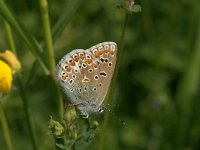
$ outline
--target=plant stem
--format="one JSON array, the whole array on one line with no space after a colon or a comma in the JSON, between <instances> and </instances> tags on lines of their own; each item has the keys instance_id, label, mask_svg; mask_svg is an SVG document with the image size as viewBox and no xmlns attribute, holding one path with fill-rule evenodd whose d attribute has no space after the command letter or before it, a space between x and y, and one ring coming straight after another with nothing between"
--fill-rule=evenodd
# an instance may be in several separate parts
<instances>
[{"instance_id":1,"label":"plant stem","mask_svg":"<svg viewBox=\"0 0 200 150\"><path fill-rule=\"evenodd\" d=\"M108 106L111 111L111 108L113 100L114 92L116 85L116 81L119 68L120 61L122 58L122 52L124 40L126 28L128 23L128 17L129 17L128 13L125 13L125 18L123 26L121 35L119 45L119 49L117 55L118 55L118 59L116 63L116 66L114 74L112 81L112 84L111 85L109 94L107 98L110 105ZM104 118L102 130L100 135L99 148L97 149L102 150L103 150L103 145L105 140L106 132L107 127L109 122L110 116L110 112L107 111Z\"/></svg>"},{"instance_id":2,"label":"plant stem","mask_svg":"<svg viewBox=\"0 0 200 150\"><path fill-rule=\"evenodd\" d=\"M36 140L36 136L35 134L33 125L31 117L31 113L28 105L27 102L28 101L27 96L26 97L25 91L22 85L22 75L20 72L17 77L17 81L21 97L23 102L25 114L28 125L28 127L29 129L34 150L37 150L38 148ZM8 44L10 48L15 54L17 57L17 54L14 41L13 38L11 29L8 23L4 20L4 24L6 31L7 38L8 40Z\"/></svg>"},{"instance_id":3,"label":"plant stem","mask_svg":"<svg viewBox=\"0 0 200 150\"><path fill-rule=\"evenodd\" d=\"M15 45L13 41L14 41L12 34L12 32L8 23L4 20L3 21L6 33L6 39L7 37L8 44L10 48L14 53L15 55L16 53Z\"/></svg>"},{"instance_id":4,"label":"plant stem","mask_svg":"<svg viewBox=\"0 0 200 150\"><path fill-rule=\"evenodd\" d=\"M185 73L183 74L183 78L180 83L178 88L176 97L179 114L179 123L177 128L176 147L177 150L181 150L184 149L185 144L187 135L188 135L189 129L190 119L192 112L192 108L195 98L195 96L198 92L199 77L200 69L200 20L199 15L197 20L198 22L198 31L196 41L196 45L189 59L189 61L185 69Z\"/></svg>"},{"instance_id":5,"label":"plant stem","mask_svg":"<svg viewBox=\"0 0 200 150\"><path fill-rule=\"evenodd\" d=\"M30 131L30 135L33 146L33 148L34 150L38 150L37 140L36 139L36 135L34 131L35 131L34 128L34 126L32 122L31 114L30 109L27 102L28 100L23 86L21 80L22 82L21 77L18 77L17 82L18 80L18 85L20 92L20 94L22 98L25 112L26 120L27 118L28 127Z\"/></svg>"},{"instance_id":6,"label":"plant stem","mask_svg":"<svg viewBox=\"0 0 200 150\"><path fill-rule=\"evenodd\" d=\"M48 57L49 61L50 69L51 74L54 74L55 70L55 60L53 47L52 40L50 25L49 20L48 9L48 5L47 0L40 0L40 7L43 23L43 27L45 39L47 50Z\"/></svg>"},{"instance_id":7,"label":"plant stem","mask_svg":"<svg viewBox=\"0 0 200 150\"><path fill-rule=\"evenodd\" d=\"M0 119L2 126L2 127L4 134L8 149L9 150L13 150L13 146L11 138L9 129L6 117L4 111L2 104L2 102L0 99Z\"/></svg>"},{"instance_id":8,"label":"plant stem","mask_svg":"<svg viewBox=\"0 0 200 150\"><path fill-rule=\"evenodd\" d=\"M56 67L54 52L52 40L52 35L51 33L50 24L48 12L48 5L47 0L40 0L40 8L43 22L43 26L44 34L46 45L48 57L50 70L52 76L54 76L55 72L55 65ZM54 79L51 81L53 82L53 86L55 90L55 101L57 104L58 110L59 120L62 121L64 112L64 108L62 96L60 91ZM59 143L60 144L65 145L65 137L61 138L55 138L55 143ZM56 145L56 149L61 149L57 147Z\"/></svg>"},{"instance_id":9,"label":"plant stem","mask_svg":"<svg viewBox=\"0 0 200 150\"><path fill-rule=\"evenodd\" d=\"M44 33L46 45L47 47L47 51L49 62L51 75L53 76L55 73L55 65L56 67L54 52L53 48L51 32L49 20L48 11L48 5L47 0L40 0L40 7L42 16L43 24ZM63 101L60 90L58 88L56 83L53 84L56 90L56 95L55 97L58 108L59 118L61 121L64 112L63 107L64 109L63 102ZM53 82L55 82L54 79Z\"/></svg>"}]
</instances>

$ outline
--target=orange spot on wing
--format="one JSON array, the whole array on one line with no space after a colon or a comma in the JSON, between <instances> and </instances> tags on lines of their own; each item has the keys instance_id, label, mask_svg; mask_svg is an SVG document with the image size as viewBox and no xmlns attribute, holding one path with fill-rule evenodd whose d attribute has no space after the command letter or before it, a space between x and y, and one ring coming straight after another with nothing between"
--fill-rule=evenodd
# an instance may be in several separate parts
<instances>
[{"instance_id":1,"label":"orange spot on wing","mask_svg":"<svg viewBox=\"0 0 200 150\"><path fill-rule=\"evenodd\" d=\"M94 63L91 65L95 68L97 68L97 65Z\"/></svg>"},{"instance_id":2,"label":"orange spot on wing","mask_svg":"<svg viewBox=\"0 0 200 150\"><path fill-rule=\"evenodd\" d=\"M71 70L71 68L66 68L66 72L70 72Z\"/></svg>"},{"instance_id":3,"label":"orange spot on wing","mask_svg":"<svg viewBox=\"0 0 200 150\"><path fill-rule=\"evenodd\" d=\"M81 56L79 57L83 60L85 57L86 56Z\"/></svg>"},{"instance_id":4,"label":"orange spot on wing","mask_svg":"<svg viewBox=\"0 0 200 150\"><path fill-rule=\"evenodd\" d=\"M69 64L72 66L75 66L75 61L73 61Z\"/></svg>"},{"instance_id":5,"label":"orange spot on wing","mask_svg":"<svg viewBox=\"0 0 200 150\"><path fill-rule=\"evenodd\" d=\"M86 59L86 60L89 65L92 61L92 59Z\"/></svg>"},{"instance_id":6,"label":"orange spot on wing","mask_svg":"<svg viewBox=\"0 0 200 150\"><path fill-rule=\"evenodd\" d=\"M99 51L100 56L101 55L106 51L103 49Z\"/></svg>"},{"instance_id":7,"label":"orange spot on wing","mask_svg":"<svg viewBox=\"0 0 200 150\"><path fill-rule=\"evenodd\" d=\"M111 53L109 54L114 55L114 52L112 51L109 52Z\"/></svg>"},{"instance_id":8,"label":"orange spot on wing","mask_svg":"<svg viewBox=\"0 0 200 150\"><path fill-rule=\"evenodd\" d=\"M75 60L74 61L78 62L78 57L77 57L73 59Z\"/></svg>"},{"instance_id":9,"label":"orange spot on wing","mask_svg":"<svg viewBox=\"0 0 200 150\"><path fill-rule=\"evenodd\" d=\"M99 57L100 53L98 52L97 51L94 55L96 58Z\"/></svg>"},{"instance_id":10,"label":"orange spot on wing","mask_svg":"<svg viewBox=\"0 0 200 150\"><path fill-rule=\"evenodd\" d=\"M62 80L66 80L67 77L66 76L62 76Z\"/></svg>"}]
</instances>

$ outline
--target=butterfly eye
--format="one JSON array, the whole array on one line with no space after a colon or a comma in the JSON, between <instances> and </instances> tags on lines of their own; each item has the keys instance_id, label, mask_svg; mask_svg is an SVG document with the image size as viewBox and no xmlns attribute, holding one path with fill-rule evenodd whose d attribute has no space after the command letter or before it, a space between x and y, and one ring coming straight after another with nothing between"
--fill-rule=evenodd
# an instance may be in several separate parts
<instances>
[{"instance_id":1,"label":"butterfly eye","mask_svg":"<svg viewBox=\"0 0 200 150\"><path fill-rule=\"evenodd\" d=\"M104 110L100 107L98 109L99 114L100 112L101 114Z\"/></svg>"}]
</instances>

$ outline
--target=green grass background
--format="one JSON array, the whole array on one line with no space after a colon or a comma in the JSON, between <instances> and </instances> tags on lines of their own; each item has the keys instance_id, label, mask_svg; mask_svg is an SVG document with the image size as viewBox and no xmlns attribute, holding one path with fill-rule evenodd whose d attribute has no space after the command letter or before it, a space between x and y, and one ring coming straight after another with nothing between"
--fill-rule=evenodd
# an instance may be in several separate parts
<instances>
[{"instance_id":1,"label":"green grass background","mask_svg":"<svg viewBox=\"0 0 200 150\"><path fill-rule=\"evenodd\" d=\"M200 24L200 5L198 0L138 0L134 2L142 6L142 12L130 14L124 40L124 47L120 50L121 54L119 70L116 82L112 111L127 123L123 126L116 118L111 115L109 124L104 131L104 138L103 149L124 150L196 150L200 149L200 104L199 85L200 45L200 35L199 30ZM77 11L73 13L71 18L69 17L69 22L61 33L54 38L54 49L56 62L73 49L82 48L86 49L98 43L106 41L113 41L119 44L124 20L124 10L117 8L117 4L123 4L123 0L88 0L81 3ZM46 75L39 64L35 62L36 58L31 52L29 47L25 44L17 32L13 31L13 34L19 59L22 65L21 71L23 76L22 80L27 97L27 101L32 117L38 143L40 149L48 150L55 149L53 136L49 132L48 126L49 116L58 117L58 112L54 98L54 87L49 80L50 76ZM33 150L23 104L15 78L12 91L3 102L14 147L17 150ZM16 1L6 0L6 3L19 22L23 24L25 29L36 38L45 50L43 27L39 5L39 1L25 0ZM59 18L70 8L73 0L65 0L59 1L49 0L49 14L51 26L53 30ZM97 119L100 125L99 130L90 145L85 149L98 149L104 114L92 115L92 119ZM0 51L2 52L9 47L5 35L5 30L1 17L0 22ZM7 149L1 126L0 129L0 149ZM47 63L47 52L42 52L42 59ZM69 102L66 96L64 96L64 101Z\"/></svg>"}]
</instances>

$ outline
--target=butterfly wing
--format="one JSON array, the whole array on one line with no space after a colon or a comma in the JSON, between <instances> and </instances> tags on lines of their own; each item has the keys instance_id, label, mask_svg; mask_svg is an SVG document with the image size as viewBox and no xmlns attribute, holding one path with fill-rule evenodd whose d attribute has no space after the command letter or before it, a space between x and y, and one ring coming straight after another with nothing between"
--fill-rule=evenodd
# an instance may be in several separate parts
<instances>
[{"instance_id":1,"label":"butterfly wing","mask_svg":"<svg viewBox=\"0 0 200 150\"><path fill-rule=\"evenodd\" d=\"M117 47L116 43L112 42L102 42L104 43L97 44L97 45L90 48L89 50L93 55L93 56L98 68L96 72L97 72L96 77L98 74L98 81L96 85L97 89L97 97L98 97L95 102L95 103L98 107L101 105L105 98L107 94L110 84L114 72L116 61L117 51Z\"/></svg>"},{"instance_id":2,"label":"butterfly wing","mask_svg":"<svg viewBox=\"0 0 200 150\"><path fill-rule=\"evenodd\" d=\"M103 100L104 100L108 90L114 70L116 61L117 45L113 42L105 42L96 45L86 50L80 49L74 50L63 57L58 64L56 70L56 77L64 91L70 98L71 102L76 105L79 105L78 109L84 114L88 115L91 112L97 112L98 107L102 104Z\"/></svg>"}]
</instances>

